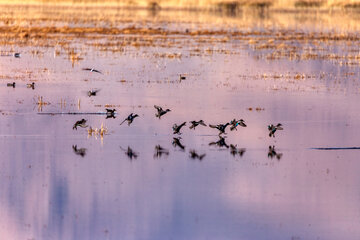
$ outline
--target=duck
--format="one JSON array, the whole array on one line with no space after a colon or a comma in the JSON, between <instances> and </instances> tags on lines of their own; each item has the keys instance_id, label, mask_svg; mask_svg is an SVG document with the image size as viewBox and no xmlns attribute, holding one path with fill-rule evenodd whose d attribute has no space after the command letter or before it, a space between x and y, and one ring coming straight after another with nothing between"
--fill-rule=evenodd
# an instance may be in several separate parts
<instances>
[{"instance_id":1,"label":"duck","mask_svg":"<svg viewBox=\"0 0 360 240\"><path fill-rule=\"evenodd\" d=\"M94 96L98 95L96 94L101 90L97 89L95 90L91 90L87 92L87 94L89 97Z\"/></svg>"},{"instance_id":2,"label":"duck","mask_svg":"<svg viewBox=\"0 0 360 240\"><path fill-rule=\"evenodd\" d=\"M129 127L130 125L136 117L140 117L139 116L138 114L131 113L128 117L123 120L120 125L122 125L125 121L129 121L128 122Z\"/></svg>"},{"instance_id":3,"label":"duck","mask_svg":"<svg viewBox=\"0 0 360 240\"><path fill-rule=\"evenodd\" d=\"M189 123L193 124L188 128L190 129L194 129L195 131L196 126L200 125L205 126L207 126L204 122L203 120L198 120L200 121L190 121Z\"/></svg>"},{"instance_id":4,"label":"duck","mask_svg":"<svg viewBox=\"0 0 360 240\"><path fill-rule=\"evenodd\" d=\"M237 130L237 126L247 127L247 126L244 121L243 119L238 120L234 119L229 123L232 125L230 128L231 131L236 130Z\"/></svg>"},{"instance_id":5,"label":"duck","mask_svg":"<svg viewBox=\"0 0 360 240\"><path fill-rule=\"evenodd\" d=\"M186 80L186 77L184 75L180 74L179 76L179 80L181 83L182 80Z\"/></svg>"},{"instance_id":6,"label":"duck","mask_svg":"<svg viewBox=\"0 0 360 240\"><path fill-rule=\"evenodd\" d=\"M269 135L269 137L275 137L275 135L274 135L277 130L283 130L282 124L280 123L279 122L276 126L272 124L268 125Z\"/></svg>"},{"instance_id":7,"label":"duck","mask_svg":"<svg viewBox=\"0 0 360 240\"><path fill-rule=\"evenodd\" d=\"M16 58L20 58L21 56L21 54L19 53L14 53L14 57Z\"/></svg>"},{"instance_id":8,"label":"duck","mask_svg":"<svg viewBox=\"0 0 360 240\"><path fill-rule=\"evenodd\" d=\"M123 150L130 160L134 159L132 158L136 159L138 156L139 155L128 146L128 147L127 149L123 149L121 146L119 147Z\"/></svg>"},{"instance_id":9,"label":"duck","mask_svg":"<svg viewBox=\"0 0 360 240\"><path fill-rule=\"evenodd\" d=\"M85 125L87 121L88 120L82 119L78 121L75 121L77 122L73 125L73 129L77 130L77 126L78 127L86 128L88 126L86 125Z\"/></svg>"},{"instance_id":10,"label":"duck","mask_svg":"<svg viewBox=\"0 0 360 240\"><path fill-rule=\"evenodd\" d=\"M166 114L166 113L172 111L169 109L163 110L163 108L159 106L155 105L154 104L154 108L157 109L157 113L154 115L160 119L161 117L162 116Z\"/></svg>"},{"instance_id":11,"label":"duck","mask_svg":"<svg viewBox=\"0 0 360 240\"><path fill-rule=\"evenodd\" d=\"M29 88L32 88L34 91L35 86L35 82L33 82L31 83L26 85L28 89Z\"/></svg>"},{"instance_id":12,"label":"duck","mask_svg":"<svg viewBox=\"0 0 360 240\"><path fill-rule=\"evenodd\" d=\"M219 135L223 133L226 134L225 132L226 128L230 123L225 123L227 124L223 124L213 125L209 124L210 129L211 128L215 128L219 130L220 131Z\"/></svg>"},{"instance_id":13,"label":"duck","mask_svg":"<svg viewBox=\"0 0 360 240\"><path fill-rule=\"evenodd\" d=\"M182 127L186 125L186 122L181 123L180 125L174 124L172 128L173 130L173 134L181 134L180 131Z\"/></svg>"},{"instance_id":14,"label":"duck","mask_svg":"<svg viewBox=\"0 0 360 240\"><path fill-rule=\"evenodd\" d=\"M11 87L15 88L16 84L17 83L13 82L11 83L7 83L7 87Z\"/></svg>"},{"instance_id":15,"label":"duck","mask_svg":"<svg viewBox=\"0 0 360 240\"><path fill-rule=\"evenodd\" d=\"M110 109L106 108L105 111L106 109L106 118L115 118L115 115L116 109Z\"/></svg>"}]
</instances>

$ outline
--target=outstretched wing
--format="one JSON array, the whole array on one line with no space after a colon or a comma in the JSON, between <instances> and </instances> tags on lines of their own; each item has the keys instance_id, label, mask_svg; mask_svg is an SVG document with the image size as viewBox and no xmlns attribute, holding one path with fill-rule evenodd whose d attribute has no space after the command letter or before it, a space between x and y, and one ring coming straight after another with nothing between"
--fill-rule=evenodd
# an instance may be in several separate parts
<instances>
[{"instance_id":1,"label":"outstretched wing","mask_svg":"<svg viewBox=\"0 0 360 240\"><path fill-rule=\"evenodd\" d=\"M154 104L154 108L158 110L156 111L160 111L159 112L163 110L162 107L155 105Z\"/></svg>"}]
</instances>

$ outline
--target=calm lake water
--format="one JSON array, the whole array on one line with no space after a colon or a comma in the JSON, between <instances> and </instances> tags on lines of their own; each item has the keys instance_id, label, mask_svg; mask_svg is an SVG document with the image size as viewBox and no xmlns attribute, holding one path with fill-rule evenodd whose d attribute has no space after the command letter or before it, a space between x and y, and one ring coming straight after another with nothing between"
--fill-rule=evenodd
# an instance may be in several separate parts
<instances>
[{"instance_id":1,"label":"calm lake water","mask_svg":"<svg viewBox=\"0 0 360 240\"><path fill-rule=\"evenodd\" d=\"M1 7L2 14L0 31L2 56L0 60L0 239L321 239L360 239L360 150L345 148L359 147L360 113L358 103L360 99L358 46L360 37L355 20L348 17L340 23L338 15L299 15L283 13L264 15L222 16L216 13L131 11L112 9L61 8L37 7ZM223 146L212 144L220 140L217 130L199 125L195 130L184 127L180 136L172 134L172 124L202 119L208 124L225 123L235 118L245 120L247 127L232 131L227 127ZM83 117L92 128L107 127L106 135L88 134L87 128L73 129L74 123ZM269 138L267 126L282 123L285 130L276 132L275 138ZM155 104L172 110L160 119L155 118ZM121 123L132 111L140 116L129 126ZM106 118L105 108L116 108L116 118ZM91 28L102 28L85 34L70 32L76 28L82 32ZM100 89L96 96L87 97L87 91ZM96 68L104 74L85 71L81 68ZM107 33L108 29L127 29L121 32ZM230 144L236 145L238 152L231 154ZM127 155L128 147L136 154L132 158ZM27 88L26 84L35 82L35 89ZM313 148L344 148L335 150L321 150ZM15 52L22 53L20 58L12 57ZM15 89L6 85L16 81ZM174 137L179 137L180 144L176 146ZM187 79L178 81L181 73ZM37 104L41 96L44 104ZM145 32L156 29L161 32ZM269 146L276 148L269 152Z\"/></svg>"}]
</instances>

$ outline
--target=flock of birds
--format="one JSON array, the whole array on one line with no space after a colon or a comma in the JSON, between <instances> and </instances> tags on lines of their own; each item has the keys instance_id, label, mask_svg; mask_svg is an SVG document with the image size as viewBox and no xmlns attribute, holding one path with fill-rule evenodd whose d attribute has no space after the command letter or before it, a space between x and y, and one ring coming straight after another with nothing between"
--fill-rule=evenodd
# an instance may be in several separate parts
<instances>
[{"instance_id":1,"label":"flock of birds","mask_svg":"<svg viewBox=\"0 0 360 240\"><path fill-rule=\"evenodd\" d=\"M225 142L225 138L221 135L226 133L227 126L230 126L230 131L237 130L237 126L248 127L243 119L234 119L229 122L222 124L213 125L211 124L208 125L202 120L195 121L195 120L189 122L190 124L189 129L195 130L200 125L205 127L208 126L219 131L219 141L209 143L209 145L217 145L215 146L230 148L230 152L233 156L238 155L242 156L246 149L238 149L236 145L230 144L230 146ZM77 130L78 127L85 128L89 127L88 131L90 135L95 131L86 124L87 120L83 118L73 124L73 130ZM275 132L278 130L283 130L282 123L275 124L277 125L272 124L268 125L269 137L275 137ZM156 110L155 117L160 118L172 110L156 105L153 105ZM169 155L169 151L158 144L155 148L155 152L154 157L160 157L163 155ZM126 122L130 126L139 115L131 112L120 124L121 125ZM185 126L187 122L183 122L179 124L176 123L172 125L173 134L182 134L181 129ZM269 146L268 157L280 159L282 155L275 152L275 146ZM137 158L138 154L129 147L126 149L122 149L130 159ZM174 137L172 143L174 147L178 147L184 151L185 147L181 142L179 137ZM197 159L202 160L205 156L205 154L199 154L194 150L190 150L190 157L193 159ZM73 149L76 155L85 156L86 152L86 148L79 148L74 144ZM106 118L115 118L116 109L112 109L106 108ZM102 74L102 72L93 68L84 68L81 70ZM88 97L96 96L99 90L91 90L87 92ZM27 84L28 89L29 88L35 89L35 82ZM7 86L15 88L16 82L7 83ZM21 57L19 52L12 55L17 58ZM180 81L185 79L186 76L180 75ZM101 136L103 133L103 128L101 128Z\"/></svg>"},{"instance_id":2,"label":"flock of birds","mask_svg":"<svg viewBox=\"0 0 360 240\"><path fill-rule=\"evenodd\" d=\"M195 120L189 122L190 124L189 129L195 130L197 126L201 125L205 127L208 126L219 131L219 140L215 142L210 142L209 145L214 145L219 147L223 147L230 148L230 152L233 156L237 155L241 156L245 153L245 149L241 148L240 150L237 146L232 144L228 145L225 140L222 134L226 134L226 128L230 125L230 131L237 130L237 126L248 127L243 119L234 119L224 124L220 124L214 125L210 124L208 125L202 120L195 121ZM268 125L269 137L275 137L275 132L278 130L283 130L283 127L281 123L275 124L277 125L272 124ZM156 145L155 148L154 158L158 158L164 155L169 155L169 151L159 145ZM172 110L168 109L164 109L163 107L157 105L153 105L156 110L155 117L160 118ZM282 153L277 153L274 146L269 146L268 157L271 158L277 158L278 160L282 157ZM121 148L123 150L130 160L138 158L138 154L132 149L129 146L127 149ZM121 125L126 121L129 127L133 122L139 115L134 113L130 113L120 124ZM181 129L186 125L186 121L179 124L175 124L172 126L173 134L181 135ZM184 151L185 147L181 142L181 137L174 137L172 144L174 147L178 147ZM86 124L87 120L83 118L80 120L75 122L73 129L77 130L77 127L87 128L88 126ZM199 154L194 150L189 150L190 158L195 159L202 160L206 154ZM116 109L110 109L106 108L106 118L115 118ZM84 156L86 151L83 149L78 150L75 145L73 146L74 152L79 155Z\"/></svg>"},{"instance_id":3,"label":"flock of birds","mask_svg":"<svg viewBox=\"0 0 360 240\"><path fill-rule=\"evenodd\" d=\"M219 135L226 134L226 129L229 125L231 131L236 130L238 126L244 127L248 127L243 119L236 120L238 119L234 119L229 122L222 124L215 125L209 124L209 127L219 130ZM268 125L269 137L275 137L275 132L278 130L283 130L282 124L278 123L277 125L272 124ZM169 108L165 110L160 106L154 104L154 108L158 111L156 111L155 116L160 119L162 116L171 111ZM120 124L121 125L127 121L129 127L135 119L140 116L134 113L130 113ZM186 121L179 124L175 124L172 126L173 134L181 134L181 129L186 125ZM76 121L74 125L73 124L73 129L77 130L77 127L85 128L89 126L86 125L87 120L83 118L82 120ZM207 126L203 120L196 121L194 120L189 122L191 124L188 128L194 130L198 125ZM107 118L115 118L116 109L110 109L106 108L106 114Z\"/></svg>"}]
</instances>

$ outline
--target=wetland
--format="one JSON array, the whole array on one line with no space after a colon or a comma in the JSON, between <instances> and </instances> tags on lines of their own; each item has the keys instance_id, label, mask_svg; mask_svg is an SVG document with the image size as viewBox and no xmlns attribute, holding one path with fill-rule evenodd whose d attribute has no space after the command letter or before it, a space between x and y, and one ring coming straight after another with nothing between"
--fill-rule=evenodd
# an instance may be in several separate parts
<instances>
[{"instance_id":1,"label":"wetland","mask_svg":"<svg viewBox=\"0 0 360 240\"><path fill-rule=\"evenodd\" d=\"M0 6L0 239L290 239L358 239L360 235L360 188L359 133L360 125L359 98L360 33L359 14L344 12L278 12L250 10L234 14L206 11L89 6L14 5ZM247 127L239 125L232 131L227 127L224 134L209 126L229 122L235 119L243 119ZM283 130L269 136L268 125L282 123ZM172 110L160 116L154 105ZM174 135L173 125L187 123ZM205 122L190 129L192 120ZM126 120L131 113L138 114L134 120ZM106 109L116 109L115 113L107 113Z\"/></svg>"}]
</instances>

